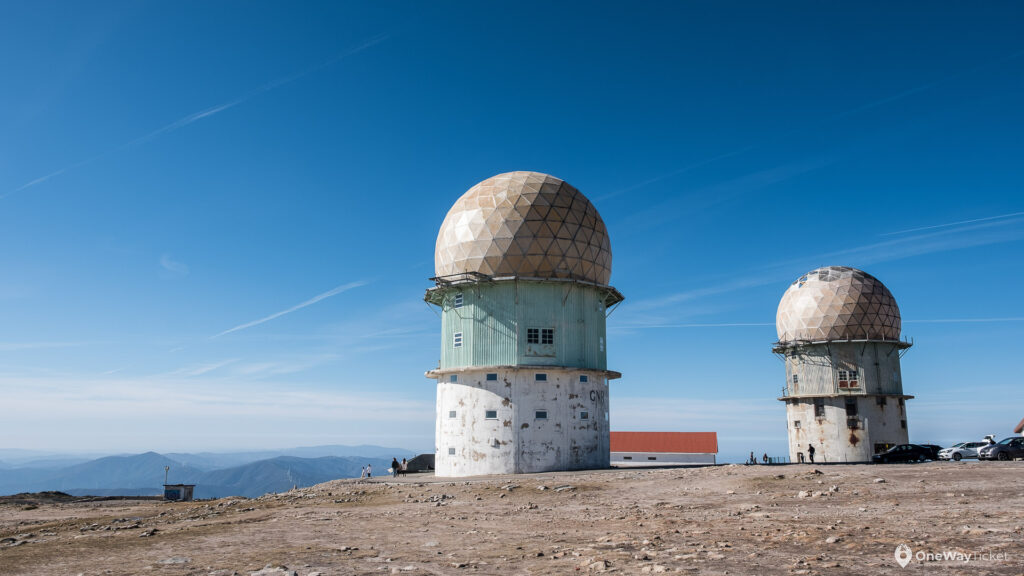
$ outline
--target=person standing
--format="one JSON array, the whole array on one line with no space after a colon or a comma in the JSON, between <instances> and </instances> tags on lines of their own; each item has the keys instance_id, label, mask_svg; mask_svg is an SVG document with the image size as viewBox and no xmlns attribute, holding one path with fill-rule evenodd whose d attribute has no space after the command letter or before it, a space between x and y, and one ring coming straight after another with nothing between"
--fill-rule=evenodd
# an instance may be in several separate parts
<instances>
[{"instance_id":1,"label":"person standing","mask_svg":"<svg viewBox=\"0 0 1024 576\"><path fill-rule=\"evenodd\" d=\"M400 467L401 472L403 475L407 473L407 469L408 463L406 459L407 458L403 458Z\"/></svg>"},{"instance_id":2,"label":"person standing","mask_svg":"<svg viewBox=\"0 0 1024 576\"><path fill-rule=\"evenodd\" d=\"M764 453L764 454L762 458L763 464L768 464L769 460L767 453Z\"/></svg>"},{"instance_id":3,"label":"person standing","mask_svg":"<svg viewBox=\"0 0 1024 576\"><path fill-rule=\"evenodd\" d=\"M372 465L368 464L366 467L366 477L368 478L372 478Z\"/></svg>"},{"instance_id":4,"label":"person standing","mask_svg":"<svg viewBox=\"0 0 1024 576\"><path fill-rule=\"evenodd\" d=\"M361 474L360 478L363 479L365 479L367 473L365 465L364 467L361 467Z\"/></svg>"},{"instance_id":5,"label":"person standing","mask_svg":"<svg viewBox=\"0 0 1024 576\"><path fill-rule=\"evenodd\" d=\"M399 471L399 464L396 458L393 458L391 465L392 477L397 478Z\"/></svg>"},{"instance_id":6,"label":"person standing","mask_svg":"<svg viewBox=\"0 0 1024 576\"><path fill-rule=\"evenodd\" d=\"M809 458L810 463L814 463L814 459L815 449L812 445L809 444L808 450L807 450Z\"/></svg>"}]
</instances>

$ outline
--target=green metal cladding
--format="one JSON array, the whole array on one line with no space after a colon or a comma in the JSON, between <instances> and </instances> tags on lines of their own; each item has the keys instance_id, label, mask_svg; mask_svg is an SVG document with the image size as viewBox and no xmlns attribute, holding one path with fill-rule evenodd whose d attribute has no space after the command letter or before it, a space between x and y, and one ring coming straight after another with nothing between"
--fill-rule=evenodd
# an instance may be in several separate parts
<instances>
[{"instance_id":1,"label":"green metal cladding","mask_svg":"<svg viewBox=\"0 0 1024 576\"><path fill-rule=\"evenodd\" d=\"M460 284L440 288L434 296L442 306L442 340L440 366L442 370L470 367L530 365L546 365L606 370L606 305L609 288L579 283L526 281L509 281ZM545 344L541 335L544 329L553 330L553 343ZM540 342L528 343L528 330L537 329ZM456 346L456 334L461 334L460 346Z\"/></svg>"}]
</instances>

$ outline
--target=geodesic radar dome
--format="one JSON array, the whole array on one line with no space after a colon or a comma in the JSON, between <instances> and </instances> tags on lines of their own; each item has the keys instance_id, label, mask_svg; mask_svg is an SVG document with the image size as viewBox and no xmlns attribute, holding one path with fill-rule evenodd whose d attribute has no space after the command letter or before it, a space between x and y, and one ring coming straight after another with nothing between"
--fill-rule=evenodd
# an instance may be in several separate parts
<instances>
[{"instance_id":1,"label":"geodesic radar dome","mask_svg":"<svg viewBox=\"0 0 1024 576\"><path fill-rule=\"evenodd\" d=\"M597 210L583 194L567 183L557 178L537 172L511 172L492 177L474 186L458 199L448 213L440 229L435 248L435 273L440 277L475 272L497 277L550 278L576 279L607 285L610 279L612 254L606 228Z\"/></svg>"},{"instance_id":2,"label":"geodesic radar dome","mask_svg":"<svg viewBox=\"0 0 1024 576\"><path fill-rule=\"evenodd\" d=\"M816 269L802 276L786 290L778 307L776 323L779 342L846 340L899 340L901 329L901 317L896 301L888 289L878 280L869 274L853 268L832 266Z\"/></svg>"}]
</instances>

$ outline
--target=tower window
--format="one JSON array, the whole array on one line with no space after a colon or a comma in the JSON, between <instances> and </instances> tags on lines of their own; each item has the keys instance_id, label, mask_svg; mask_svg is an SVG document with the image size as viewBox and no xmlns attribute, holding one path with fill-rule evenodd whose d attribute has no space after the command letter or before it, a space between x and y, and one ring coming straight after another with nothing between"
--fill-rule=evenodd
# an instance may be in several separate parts
<instances>
[{"instance_id":1,"label":"tower window","mask_svg":"<svg viewBox=\"0 0 1024 576\"><path fill-rule=\"evenodd\" d=\"M900 383L900 377L898 372L894 371L892 374L892 381L893 385L899 385Z\"/></svg>"},{"instance_id":2,"label":"tower window","mask_svg":"<svg viewBox=\"0 0 1024 576\"><path fill-rule=\"evenodd\" d=\"M587 411L581 411L580 414L580 419L583 420L588 420L589 418L589 412Z\"/></svg>"},{"instance_id":3,"label":"tower window","mask_svg":"<svg viewBox=\"0 0 1024 576\"><path fill-rule=\"evenodd\" d=\"M541 345L549 345L553 344L554 336L554 330L550 328L541 329Z\"/></svg>"},{"instance_id":4,"label":"tower window","mask_svg":"<svg viewBox=\"0 0 1024 576\"><path fill-rule=\"evenodd\" d=\"M458 381L458 376L455 374L453 374L449 376L449 382L452 383L457 383Z\"/></svg>"},{"instance_id":5,"label":"tower window","mask_svg":"<svg viewBox=\"0 0 1024 576\"><path fill-rule=\"evenodd\" d=\"M535 411L535 419L542 420L546 420L548 417L548 412L545 410L539 410Z\"/></svg>"},{"instance_id":6,"label":"tower window","mask_svg":"<svg viewBox=\"0 0 1024 576\"><path fill-rule=\"evenodd\" d=\"M813 402L814 402L814 414L815 418L825 418L825 411L824 400L820 398L815 398Z\"/></svg>"},{"instance_id":7,"label":"tower window","mask_svg":"<svg viewBox=\"0 0 1024 576\"><path fill-rule=\"evenodd\" d=\"M487 373L486 376L486 381L497 381L497 373Z\"/></svg>"},{"instance_id":8,"label":"tower window","mask_svg":"<svg viewBox=\"0 0 1024 576\"><path fill-rule=\"evenodd\" d=\"M792 377L792 382L793 384L797 384L799 383L799 379L798 374L793 374Z\"/></svg>"},{"instance_id":9,"label":"tower window","mask_svg":"<svg viewBox=\"0 0 1024 576\"><path fill-rule=\"evenodd\" d=\"M907 428L907 424L906 420L901 420L901 427L902 429L906 429Z\"/></svg>"},{"instance_id":10,"label":"tower window","mask_svg":"<svg viewBox=\"0 0 1024 576\"><path fill-rule=\"evenodd\" d=\"M464 294L460 292L455 294L454 298L453 307L455 308L459 308L463 307L464 303Z\"/></svg>"},{"instance_id":11,"label":"tower window","mask_svg":"<svg viewBox=\"0 0 1024 576\"><path fill-rule=\"evenodd\" d=\"M527 344L538 344L540 341L540 330L537 328L527 328Z\"/></svg>"},{"instance_id":12,"label":"tower window","mask_svg":"<svg viewBox=\"0 0 1024 576\"><path fill-rule=\"evenodd\" d=\"M536 373L535 376L535 381L536 381L540 382L547 381L547 374L545 373Z\"/></svg>"},{"instance_id":13,"label":"tower window","mask_svg":"<svg viewBox=\"0 0 1024 576\"><path fill-rule=\"evenodd\" d=\"M605 351L605 346L604 337L602 336L600 337L599 338L599 349L600 353Z\"/></svg>"},{"instance_id":14,"label":"tower window","mask_svg":"<svg viewBox=\"0 0 1024 576\"><path fill-rule=\"evenodd\" d=\"M463 332L455 332L453 339L453 347L457 348L462 347L463 341Z\"/></svg>"},{"instance_id":15,"label":"tower window","mask_svg":"<svg viewBox=\"0 0 1024 576\"><path fill-rule=\"evenodd\" d=\"M650 461L656 461L658 457L650 456L646 458Z\"/></svg>"},{"instance_id":16,"label":"tower window","mask_svg":"<svg viewBox=\"0 0 1024 576\"><path fill-rule=\"evenodd\" d=\"M485 411L485 419L497 420L497 411L495 410L489 410Z\"/></svg>"},{"instance_id":17,"label":"tower window","mask_svg":"<svg viewBox=\"0 0 1024 576\"><path fill-rule=\"evenodd\" d=\"M852 398L846 398L845 406L846 414L848 418L856 417L858 414L858 408L856 399Z\"/></svg>"},{"instance_id":18,"label":"tower window","mask_svg":"<svg viewBox=\"0 0 1024 576\"><path fill-rule=\"evenodd\" d=\"M793 428L796 429L800 429L801 427L801 423L799 420L795 420L794 422L793 420Z\"/></svg>"},{"instance_id":19,"label":"tower window","mask_svg":"<svg viewBox=\"0 0 1024 576\"><path fill-rule=\"evenodd\" d=\"M455 419L457 416L457 412L453 410L451 411L449 411L448 415L449 419Z\"/></svg>"},{"instance_id":20,"label":"tower window","mask_svg":"<svg viewBox=\"0 0 1024 576\"><path fill-rule=\"evenodd\" d=\"M878 396L876 399L878 405L880 406L884 406L888 403L886 397L882 396Z\"/></svg>"},{"instance_id":21,"label":"tower window","mask_svg":"<svg viewBox=\"0 0 1024 576\"><path fill-rule=\"evenodd\" d=\"M588 375L580 375L579 378L579 382L582 383L588 383L589 380Z\"/></svg>"},{"instance_id":22,"label":"tower window","mask_svg":"<svg viewBox=\"0 0 1024 576\"><path fill-rule=\"evenodd\" d=\"M838 387L842 389L859 388L858 373L856 369L849 370L841 369L838 372Z\"/></svg>"},{"instance_id":23,"label":"tower window","mask_svg":"<svg viewBox=\"0 0 1024 576\"><path fill-rule=\"evenodd\" d=\"M451 455L455 455L456 451L457 450L453 447L448 449L448 454Z\"/></svg>"}]
</instances>

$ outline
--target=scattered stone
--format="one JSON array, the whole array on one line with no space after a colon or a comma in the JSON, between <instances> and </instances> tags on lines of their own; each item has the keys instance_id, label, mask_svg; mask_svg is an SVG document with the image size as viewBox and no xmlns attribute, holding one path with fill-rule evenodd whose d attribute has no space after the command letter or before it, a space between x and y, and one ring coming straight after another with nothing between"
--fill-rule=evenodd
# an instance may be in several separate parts
<instances>
[{"instance_id":1,"label":"scattered stone","mask_svg":"<svg viewBox=\"0 0 1024 576\"><path fill-rule=\"evenodd\" d=\"M145 530L139 534L139 537L150 537L155 535L158 531L159 530L155 528L151 528L146 530Z\"/></svg>"},{"instance_id":2,"label":"scattered stone","mask_svg":"<svg viewBox=\"0 0 1024 576\"><path fill-rule=\"evenodd\" d=\"M536 489L540 491L543 491L548 490L548 487L544 485L538 485Z\"/></svg>"},{"instance_id":3,"label":"scattered stone","mask_svg":"<svg viewBox=\"0 0 1024 576\"><path fill-rule=\"evenodd\" d=\"M875 483L884 483L887 481L883 478L876 478L872 481Z\"/></svg>"},{"instance_id":4,"label":"scattered stone","mask_svg":"<svg viewBox=\"0 0 1024 576\"><path fill-rule=\"evenodd\" d=\"M250 573L250 576L298 576L297 572L289 570L286 566L280 565L274 565L268 564L262 569L258 571Z\"/></svg>"},{"instance_id":5,"label":"scattered stone","mask_svg":"<svg viewBox=\"0 0 1024 576\"><path fill-rule=\"evenodd\" d=\"M810 496L810 494L808 492L804 491L799 491L797 495L798 498L806 498Z\"/></svg>"},{"instance_id":6,"label":"scattered stone","mask_svg":"<svg viewBox=\"0 0 1024 576\"><path fill-rule=\"evenodd\" d=\"M834 544L842 541L842 537L831 536L824 541L828 544Z\"/></svg>"},{"instance_id":7,"label":"scattered stone","mask_svg":"<svg viewBox=\"0 0 1024 576\"><path fill-rule=\"evenodd\" d=\"M167 565L186 564L191 562L191 558L185 557L175 556L159 561L158 563Z\"/></svg>"}]
</instances>

